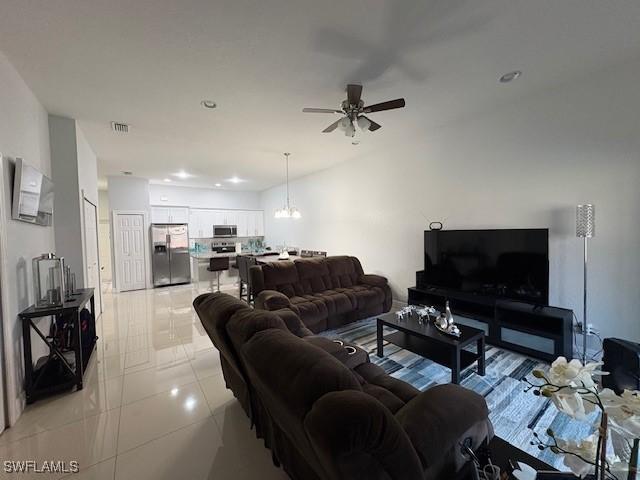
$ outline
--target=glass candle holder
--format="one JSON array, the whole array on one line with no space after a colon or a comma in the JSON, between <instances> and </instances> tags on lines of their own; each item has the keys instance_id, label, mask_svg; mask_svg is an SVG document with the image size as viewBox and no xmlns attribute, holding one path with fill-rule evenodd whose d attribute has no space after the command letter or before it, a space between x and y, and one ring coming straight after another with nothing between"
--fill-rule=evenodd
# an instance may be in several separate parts
<instances>
[{"instance_id":1,"label":"glass candle holder","mask_svg":"<svg viewBox=\"0 0 640 480\"><path fill-rule=\"evenodd\" d=\"M32 263L34 292L36 308L49 308L61 306L64 300L65 287L64 278L64 259L52 253L46 253L33 259Z\"/></svg>"}]
</instances>

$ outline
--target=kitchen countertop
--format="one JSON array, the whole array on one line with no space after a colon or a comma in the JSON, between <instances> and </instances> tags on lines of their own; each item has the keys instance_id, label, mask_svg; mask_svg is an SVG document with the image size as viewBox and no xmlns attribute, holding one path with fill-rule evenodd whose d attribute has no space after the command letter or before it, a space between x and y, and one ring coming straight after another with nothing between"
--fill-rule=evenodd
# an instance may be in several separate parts
<instances>
[{"instance_id":1,"label":"kitchen countertop","mask_svg":"<svg viewBox=\"0 0 640 480\"><path fill-rule=\"evenodd\" d=\"M205 259L224 257L235 257L237 254L234 252L221 253L211 252L199 252L197 253L193 252L189 254L192 258L199 259Z\"/></svg>"}]
</instances>

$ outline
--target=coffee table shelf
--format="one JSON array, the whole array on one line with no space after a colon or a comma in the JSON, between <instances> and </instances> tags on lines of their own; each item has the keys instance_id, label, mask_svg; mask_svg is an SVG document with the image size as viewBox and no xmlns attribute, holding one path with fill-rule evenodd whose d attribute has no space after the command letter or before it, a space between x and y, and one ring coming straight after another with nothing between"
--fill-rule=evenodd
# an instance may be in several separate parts
<instances>
[{"instance_id":1,"label":"coffee table shelf","mask_svg":"<svg viewBox=\"0 0 640 480\"><path fill-rule=\"evenodd\" d=\"M448 345L440 343L436 341L421 338L401 332L395 332L382 337L388 342L417 354L448 368L451 368L451 358L452 356L451 349ZM460 369L463 370L475 363L478 358L478 354L465 350L461 350L461 356Z\"/></svg>"}]
</instances>

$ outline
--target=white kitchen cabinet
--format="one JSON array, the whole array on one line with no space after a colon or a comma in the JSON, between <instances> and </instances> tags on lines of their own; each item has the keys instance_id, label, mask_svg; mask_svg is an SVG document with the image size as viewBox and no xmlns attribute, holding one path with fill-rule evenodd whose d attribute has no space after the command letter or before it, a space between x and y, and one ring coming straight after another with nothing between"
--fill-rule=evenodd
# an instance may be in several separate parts
<instances>
[{"instance_id":1,"label":"white kitchen cabinet","mask_svg":"<svg viewBox=\"0 0 640 480\"><path fill-rule=\"evenodd\" d=\"M170 223L188 223L189 219L189 207L169 207L169 217Z\"/></svg>"},{"instance_id":2,"label":"white kitchen cabinet","mask_svg":"<svg viewBox=\"0 0 640 480\"><path fill-rule=\"evenodd\" d=\"M155 207L155 206L151 208L151 223L170 223L169 221L170 215L170 211L169 207Z\"/></svg>"},{"instance_id":3,"label":"white kitchen cabinet","mask_svg":"<svg viewBox=\"0 0 640 480\"><path fill-rule=\"evenodd\" d=\"M250 227L249 216L250 212L246 211L237 211L236 214L237 236L240 237L245 237L250 236Z\"/></svg>"},{"instance_id":4,"label":"white kitchen cabinet","mask_svg":"<svg viewBox=\"0 0 640 480\"><path fill-rule=\"evenodd\" d=\"M248 236L264 236L264 226L263 211L247 211L247 220L248 224L247 233Z\"/></svg>"},{"instance_id":5,"label":"white kitchen cabinet","mask_svg":"<svg viewBox=\"0 0 640 480\"><path fill-rule=\"evenodd\" d=\"M152 223L189 223L189 211L188 207L169 207L153 206L151 209L151 219Z\"/></svg>"},{"instance_id":6,"label":"white kitchen cabinet","mask_svg":"<svg viewBox=\"0 0 640 480\"><path fill-rule=\"evenodd\" d=\"M235 210L214 210L214 217L216 225L237 225L237 215Z\"/></svg>"},{"instance_id":7,"label":"white kitchen cabinet","mask_svg":"<svg viewBox=\"0 0 640 480\"><path fill-rule=\"evenodd\" d=\"M191 238L211 238L213 235L213 226L215 222L214 211L206 209L193 209L190 211L189 224L189 234Z\"/></svg>"}]
</instances>

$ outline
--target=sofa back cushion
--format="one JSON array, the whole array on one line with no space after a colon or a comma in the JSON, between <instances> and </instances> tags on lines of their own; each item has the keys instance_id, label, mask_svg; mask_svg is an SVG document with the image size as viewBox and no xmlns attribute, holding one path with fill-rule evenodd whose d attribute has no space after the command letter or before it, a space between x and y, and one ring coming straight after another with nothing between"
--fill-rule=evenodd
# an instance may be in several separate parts
<instances>
[{"instance_id":1,"label":"sofa back cushion","mask_svg":"<svg viewBox=\"0 0 640 480\"><path fill-rule=\"evenodd\" d=\"M333 288L349 288L358 284L358 279L363 273L360 263L355 257L345 256L334 256L326 258L326 261Z\"/></svg>"},{"instance_id":2,"label":"sofa back cushion","mask_svg":"<svg viewBox=\"0 0 640 480\"><path fill-rule=\"evenodd\" d=\"M275 261L262 265L262 270L264 281L264 288L267 290L275 290L280 292L290 298L294 296L299 296L304 294L294 262L290 261Z\"/></svg>"},{"instance_id":3,"label":"sofa back cushion","mask_svg":"<svg viewBox=\"0 0 640 480\"><path fill-rule=\"evenodd\" d=\"M294 261L303 292L306 294L311 294L321 292L332 289L333 285L326 259L324 258L314 258L310 259L302 259Z\"/></svg>"},{"instance_id":4,"label":"sofa back cushion","mask_svg":"<svg viewBox=\"0 0 640 480\"><path fill-rule=\"evenodd\" d=\"M318 399L328 392L349 389L361 390L358 380L348 368L326 351L284 330L278 329L267 329L255 334L240 348L250 371L250 375L255 375L254 381L261 385L262 393L269 399L287 411L287 416L300 422ZM235 318L230 323L230 328L234 328Z\"/></svg>"}]
</instances>

